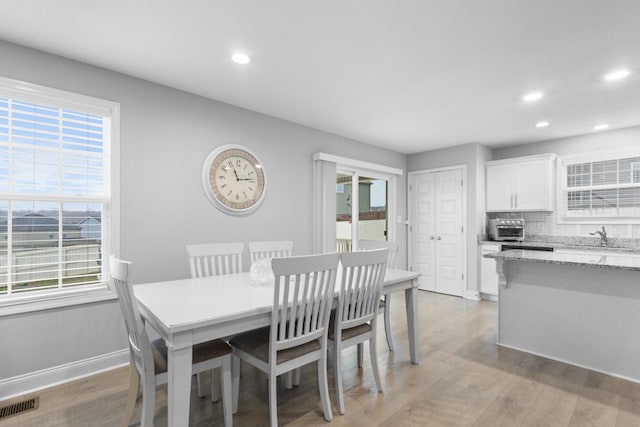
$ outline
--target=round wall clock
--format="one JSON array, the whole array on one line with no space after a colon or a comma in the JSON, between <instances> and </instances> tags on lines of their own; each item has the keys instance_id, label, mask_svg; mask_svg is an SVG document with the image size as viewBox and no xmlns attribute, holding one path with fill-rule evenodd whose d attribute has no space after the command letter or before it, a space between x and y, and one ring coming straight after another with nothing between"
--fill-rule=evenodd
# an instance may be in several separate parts
<instances>
[{"instance_id":1,"label":"round wall clock","mask_svg":"<svg viewBox=\"0 0 640 427\"><path fill-rule=\"evenodd\" d=\"M267 182L266 172L262 164L254 153L244 146L230 144L218 147L209 154L205 161L202 172L202 179L205 192L210 201L219 209L226 213L237 215L247 214L254 210L261 204L265 197Z\"/></svg>"}]
</instances>

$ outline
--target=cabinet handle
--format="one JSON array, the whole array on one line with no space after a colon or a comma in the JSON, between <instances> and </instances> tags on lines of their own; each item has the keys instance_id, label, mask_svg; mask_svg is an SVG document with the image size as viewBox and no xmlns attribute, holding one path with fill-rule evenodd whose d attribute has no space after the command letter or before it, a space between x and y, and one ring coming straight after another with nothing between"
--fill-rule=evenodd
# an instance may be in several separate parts
<instances>
[{"instance_id":1,"label":"cabinet handle","mask_svg":"<svg viewBox=\"0 0 640 427\"><path fill-rule=\"evenodd\" d=\"M517 194L515 194L514 198L515 202L514 204L514 208L517 208L518 203L517 198Z\"/></svg>"},{"instance_id":2,"label":"cabinet handle","mask_svg":"<svg viewBox=\"0 0 640 427\"><path fill-rule=\"evenodd\" d=\"M510 208L514 209L514 196L512 193L510 196Z\"/></svg>"},{"instance_id":3,"label":"cabinet handle","mask_svg":"<svg viewBox=\"0 0 640 427\"><path fill-rule=\"evenodd\" d=\"M430 236L429 238L430 240L434 240L434 236Z\"/></svg>"},{"instance_id":4,"label":"cabinet handle","mask_svg":"<svg viewBox=\"0 0 640 427\"><path fill-rule=\"evenodd\" d=\"M438 239L436 240L440 240L443 238L440 236L435 237Z\"/></svg>"}]
</instances>

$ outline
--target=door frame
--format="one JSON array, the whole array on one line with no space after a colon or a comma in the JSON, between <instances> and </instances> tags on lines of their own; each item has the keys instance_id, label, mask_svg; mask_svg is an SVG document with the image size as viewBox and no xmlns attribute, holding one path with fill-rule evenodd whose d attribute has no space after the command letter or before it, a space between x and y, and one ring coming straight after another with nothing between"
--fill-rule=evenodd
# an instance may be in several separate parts
<instances>
[{"instance_id":1,"label":"door frame","mask_svg":"<svg viewBox=\"0 0 640 427\"><path fill-rule=\"evenodd\" d=\"M462 247L463 257L462 262L463 266L462 289L462 297L468 299L477 299L475 293L469 292L467 288L469 274L468 257L468 247L467 236L469 226L467 220L467 201L468 203L467 181L468 177L466 164L460 164L458 165L413 171L408 172L407 187L407 215L408 221L407 240L408 244L407 251L407 265L409 270L414 269L412 264L414 235L413 228L413 204L415 201L413 194L413 183L415 176L427 173L434 173L455 170L461 170L462 174L462 222L463 226L462 241Z\"/></svg>"},{"instance_id":2,"label":"door frame","mask_svg":"<svg viewBox=\"0 0 640 427\"><path fill-rule=\"evenodd\" d=\"M368 173L389 175L388 199L389 205L388 215L393 220L388 222L388 235L399 241L403 234L398 233L398 219L393 219L398 211L398 205L399 177L404 176L404 170L397 168L334 155L316 151L313 155L313 235L312 244L314 253L324 253L335 252L336 248L335 242L336 236L336 176L337 170L348 170L352 168L364 169Z\"/></svg>"},{"instance_id":3,"label":"door frame","mask_svg":"<svg viewBox=\"0 0 640 427\"><path fill-rule=\"evenodd\" d=\"M387 240L397 240L397 232L396 221L392 221L396 214L396 193L397 189L396 182L397 180L395 175L379 171L341 164L337 164L336 173L340 173L346 175L351 175L352 183L352 250L358 250L358 242L360 238L358 233L359 213L355 210L359 208L359 192L354 190L358 188L358 182L357 177L364 177L387 181Z\"/></svg>"}]
</instances>

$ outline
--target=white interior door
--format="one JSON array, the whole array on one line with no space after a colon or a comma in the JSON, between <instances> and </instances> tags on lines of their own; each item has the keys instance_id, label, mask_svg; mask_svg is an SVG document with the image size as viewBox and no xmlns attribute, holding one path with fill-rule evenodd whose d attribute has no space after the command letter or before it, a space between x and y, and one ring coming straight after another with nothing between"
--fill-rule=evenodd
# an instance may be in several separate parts
<instances>
[{"instance_id":1,"label":"white interior door","mask_svg":"<svg viewBox=\"0 0 640 427\"><path fill-rule=\"evenodd\" d=\"M420 273L419 284L420 289L434 291L436 287L435 262L435 174L431 173L415 174L411 183L412 191L414 195L411 214L412 220L412 257L411 264L414 270Z\"/></svg>"},{"instance_id":2,"label":"white interior door","mask_svg":"<svg viewBox=\"0 0 640 427\"><path fill-rule=\"evenodd\" d=\"M414 270L420 272L419 285L420 289L460 296L463 295L464 246L463 241L463 206L462 169L444 171L413 174L410 180L411 190L411 265Z\"/></svg>"},{"instance_id":3,"label":"white interior door","mask_svg":"<svg viewBox=\"0 0 640 427\"><path fill-rule=\"evenodd\" d=\"M437 292L460 296L463 296L463 261L462 186L462 171L458 169L435 173L436 198L436 220L435 235L436 247L435 251L436 281L435 291Z\"/></svg>"}]
</instances>

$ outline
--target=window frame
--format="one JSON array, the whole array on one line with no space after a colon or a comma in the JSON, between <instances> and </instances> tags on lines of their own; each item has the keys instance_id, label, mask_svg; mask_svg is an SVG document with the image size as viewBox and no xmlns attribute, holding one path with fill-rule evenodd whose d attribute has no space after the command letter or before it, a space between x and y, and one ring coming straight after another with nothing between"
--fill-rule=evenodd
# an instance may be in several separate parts
<instances>
[{"instance_id":1,"label":"window frame","mask_svg":"<svg viewBox=\"0 0 640 427\"><path fill-rule=\"evenodd\" d=\"M44 86L7 78L0 76L0 96L33 103L49 105L61 108L108 117L109 125L105 128L106 138L103 173L107 196L103 202L102 267L102 285L90 287L66 288L25 293L0 299L0 317L22 313L116 299L116 294L110 283L109 253L119 254L120 245L120 179L119 166L120 150L120 104L116 102L88 96ZM35 195L27 199L46 201L46 196ZM65 198L58 195L54 198L62 202ZM6 197L2 200L17 200L12 197ZM24 199L21 195L18 199Z\"/></svg>"},{"instance_id":2,"label":"window frame","mask_svg":"<svg viewBox=\"0 0 640 427\"><path fill-rule=\"evenodd\" d=\"M600 225L615 224L640 224L640 217L626 216L568 216L567 211L566 194L569 190L567 184L567 172L568 166L583 163L595 162L621 159L635 157L640 157L640 149L634 148L620 149L559 156L559 160L557 163L557 210L556 208L557 215L556 222L559 224L583 224L587 225L594 224ZM627 184L621 184L617 183L607 187L618 189L631 187ZM584 187L590 189L594 186ZM574 189L579 187L571 187Z\"/></svg>"}]
</instances>

